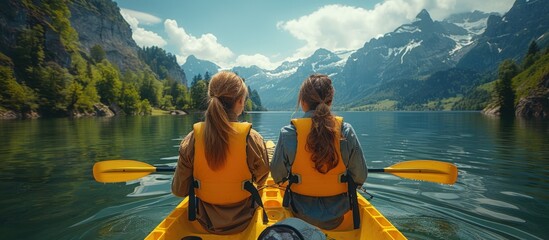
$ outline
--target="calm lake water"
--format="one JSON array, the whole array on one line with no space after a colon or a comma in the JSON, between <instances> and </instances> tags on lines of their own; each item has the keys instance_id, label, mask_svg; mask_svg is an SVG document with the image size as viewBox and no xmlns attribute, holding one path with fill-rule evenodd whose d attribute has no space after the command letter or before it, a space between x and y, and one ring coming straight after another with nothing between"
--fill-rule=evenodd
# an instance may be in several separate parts
<instances>
[{"instance_id":1,"label":"calm lake water","mask_svg":"<svg viewBox=\"0 0 549 240\"><path fill-rule=\"evenodd\" d=\"M340 112L347 122L352 124L362 144L369 168L382 168L405 160L430 159L455 163L459 169L458 183L452 186L401 179L388 174L370 174L365 185L369 193L375 196L372 202L388 219L410 239L549 239L549 122L516 120L508 122L488 117L476 112ZM91 175L94 162L105 160L134 159L153 164L176 164L179 143L201 116L184 116L167 116L0 121L0 196L0 233L3 239L143 239L181 200L170 194L171 175L154 174L133 182L110 184L96 183ZM243 119L250 122L268 140L277 140L280 127L287 124L292 116L291 112L248 113Z\"/></svg>"}]
</instances>

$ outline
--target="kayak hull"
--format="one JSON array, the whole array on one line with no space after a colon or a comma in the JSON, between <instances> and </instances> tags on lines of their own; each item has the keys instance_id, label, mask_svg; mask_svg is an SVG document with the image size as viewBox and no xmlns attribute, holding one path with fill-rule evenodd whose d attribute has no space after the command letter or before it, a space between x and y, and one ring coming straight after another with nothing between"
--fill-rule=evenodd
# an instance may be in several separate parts
<instances>
[{"instance_id":1,"label":"kayak hull","mask_svg":"<svg viewBox=\"0 0 549 240\"><path fill-rule=\"evenodd\" d=\"M276 186L270 177L267 182L267 187L261 191L262 198L269 220L268 224L263 224L263 217L261 207L257 210L248 226L244 231L237 234L225 235L218 235L209 233L196 221L188 221L188 198L186 198L145 238L146 240L197 239L257 239L261 232L267 227L288 217L292 217L292 213L283 207L282 207L283 191ZM353 229L352 213L350 211L345 215L344 220L340 226L333 230L321 230L331 239L406 239L406 237L396 228L368 201L361 195L357 193L361 220L361 224L359 229Z\"/></svg>"}]
</instances>

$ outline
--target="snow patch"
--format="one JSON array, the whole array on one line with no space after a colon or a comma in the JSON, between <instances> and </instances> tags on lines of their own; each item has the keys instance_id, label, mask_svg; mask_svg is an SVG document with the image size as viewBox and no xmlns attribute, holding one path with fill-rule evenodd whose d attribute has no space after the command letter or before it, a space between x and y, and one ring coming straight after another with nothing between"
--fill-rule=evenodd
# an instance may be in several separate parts
<instances>
[{"instance_id":1,"label":"snow patch","mask_svg":"<svg viewBox=\"0 0 549 240\"><path fill-rule=\"evenodd\" d=\"M394 32L399 33L410 33L421 32L421 29L418 28L414 26L410 25L404 25L400 27Z\"/></svg>"},{"instance_id":2,"label":"snow patch","mask_svg":"<svg viewBox=\"0 0 549 240\"><path fill-rule=\"evenodd\" d=\"M418 42L415 42L415 40L411 40L407 45L403 47L404 52L401 56L401 64L403 64L403 59L405 55L409 52L410 52L415 48L421 46L421 43L424 41L422 40ZM398 53L402 52L402 50Z\"/></svg>"},{"instance_id":3,"label":"snow patch","mask_svg":"<svg viewBox=\"0 0 549 240\"><path fill-rule=\"evenodd\" d=\"M465 22L455 23L454 24L466 30L470 33L475 35L479 35L483 33L486 30L488 18L484 18L476 21L470 21L470 19L465 19Z\"/></svg>"},{"instance_id":4,"label":"snow patch","mask_svg":"<svg viewBox=\"0 0 549 240\"><path fill-rule=\"evenodd\" d=\"M297 71L298 67L294 67L280 72L268 72L265 74L269 77L274 78L281 78L289 76L293 74Z\"/></svg>"}]
</instances>

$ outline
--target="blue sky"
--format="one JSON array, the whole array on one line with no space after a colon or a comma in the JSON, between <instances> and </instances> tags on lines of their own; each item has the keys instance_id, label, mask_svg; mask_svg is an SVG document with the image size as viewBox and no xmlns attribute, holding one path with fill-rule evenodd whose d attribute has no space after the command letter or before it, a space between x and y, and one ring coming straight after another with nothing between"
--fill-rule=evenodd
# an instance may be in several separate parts
<instances>
[{"instance_id":1,"label":"blue sky","mask_svg":"<svg viewBox=\"0 0 549 240\"><path fill-rule=\"evenodd\" d=\"M332 51L358 49L371 39L391 31L403 24L412 21L422 9L427 9L434 20L442 20L450 14L475 10L504 13L510 9L515 0L343 0L339 1L321 0L310 1L288 0L238 0L226 1L204 0L114 0L121 9L122 15L131 26L134 39L139 46L158 46L175 55L181 65L189 55L214 62L224 68L257 65L263 68L273 69L283 61L309 57L316 49L323 47Z\"/></svg>"}]
</instances>

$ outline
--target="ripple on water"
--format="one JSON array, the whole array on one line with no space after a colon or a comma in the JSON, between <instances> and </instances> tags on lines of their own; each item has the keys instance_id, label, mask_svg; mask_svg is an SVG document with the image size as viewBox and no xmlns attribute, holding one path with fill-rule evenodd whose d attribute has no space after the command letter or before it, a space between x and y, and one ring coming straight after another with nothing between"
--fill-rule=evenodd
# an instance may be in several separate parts
<instances>
[{"instance_id":1,"label":"ripple on water","mask_svg":"<svg viewBox=\"0 0 549 240\"><path fill-rule=\"evenodd\" d=\"M497 200L486 198L476 198L478 199L473 199L478 202L482 205L489 205L503 208L516 209L520 209L516 206L512 204L505 202Z\"/></svg>"},{"instance_id":2,"label":"ripple on water","mask_svg":"<svg viewBox=\"0 0 549 240\"><path fill-rule=\"evenodd\" d=\"M423 192L422 195L423 195L430 198L441 201L451 200L455 200L460 198L458 194L452 193L433 192Z\"/></svg>"},{"instance_id":3,"label":"ripple on water","mask_svg":"<svg viewBox=\"0 0 549 240\"><path fill-rule=\"evenodd\" d=\"M515 217L499 212L493 211L483 207L479 206L477 206L471 211L485 216L487 216L501 220L514 222L521 223L525 223L526 221L520 218Z\"/></svg>"},{"instance_id":4,"label":"ripple on water","mask_svg":"<svg viewBox=\"0 0 549 240\"><path fill-rule=\"evenodd\" d=\"M129 197L138 197L158 195L171 193L171 183L172 175L158 174L152 174L147 176L146 176L134 181L127 182L128 186L129 185L137 183L140 184L136 187L135 187L133 192L127 195Z\"/></svg>"},{"instance_id":5,"label":"ripple on water","mask_svg":"<svg viewBox=\"0 0 549 240\"><path fill-rule=\"evenodd\" d=\"M86 239L143 239L164 217L168 215L181 200L170 195L166 195L157 197L145 199L130 203L106 208L100 211L91 217L72 226L67 229L68 235L73 238ZM74 236L75 231L81 233L81 236Z\"/></svg>"},{"instance_id":6,"label":"ripple on water","mask_svg":"<svg viewBox=\"0 0 549 240\"><path fill-rule=\"evenodd\" d=\"M519 193L508 191L502 191L499 193L510 196L521 197L530 199L534 199L534 197L527 195Z\"/></svg>"}]
</instances>

